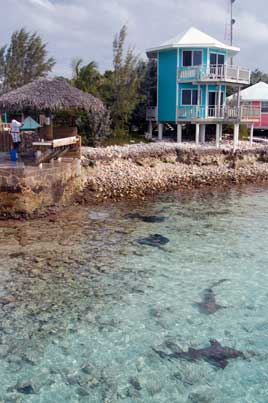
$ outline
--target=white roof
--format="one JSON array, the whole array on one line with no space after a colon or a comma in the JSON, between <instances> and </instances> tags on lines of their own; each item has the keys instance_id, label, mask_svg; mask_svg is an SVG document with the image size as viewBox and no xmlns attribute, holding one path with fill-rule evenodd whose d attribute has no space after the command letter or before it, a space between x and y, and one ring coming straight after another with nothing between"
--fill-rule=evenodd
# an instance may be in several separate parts
<instances>
[{"instance_id":1,"label":"white roof","mask_svg":"<svg viewBox=\"0 0 268 403\"><path fill-rule=\"evenodd\" d=\"M244 101L268 101L268 84L267 84L263 82L260 82L256 84L249 87L245 89L240 92L241 98ZM236 94L235 94L227 98L231 100Z\"/></svg>"},{"instance_id":2,"label":"white roof","mask_svg":"<svg viewBox=\"0 0 268 403\"><path fill-rule=\"evenodd\" d=\"M156 51L175 48L194 47L209 47L223 49L228 50L230 53L235 54L239 52L240 48L235 47L227 45L223 43L201 31L193 27L190 28L190 29L163 43L160 46L148 49L147 54L148 56L153 55Z\"/></svg>"}]
</instances>

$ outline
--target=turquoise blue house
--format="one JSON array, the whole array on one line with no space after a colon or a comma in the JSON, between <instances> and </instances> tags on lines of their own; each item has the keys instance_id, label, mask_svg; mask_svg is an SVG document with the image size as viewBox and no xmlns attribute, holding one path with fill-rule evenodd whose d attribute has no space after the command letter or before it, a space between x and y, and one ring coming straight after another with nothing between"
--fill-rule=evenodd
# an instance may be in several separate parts
<instances>
[{"instance_id":1,"label":"turquoise blue house","mask_svg":"<svg viewBox=\"0 0 268 403\"><path fill-rule=\"evenodd\" d=\"M147 110L147 119L149 123L149 132L151 136L154 121L158 123L158 138L162 140L164 125L177 125L177 142L182 141L182 126L186 124L196 124L196 143L205 141L206 124L216 124L216 143L219 147L222 131L222 124L234 122L234 143L238 145L239 124L244 121L248 123L253 122L258 111L244 108L240 104L240 96L238 95L236 104L226 105L226 86L234 86L239 95L241 87L250 83L250 70L233 65L233 58L241 49L227 45L194 28L190 28L189 30L155 48L147 49L148 59L157 59L157 105L151 105Z\"/></svg>"}]
</instances>

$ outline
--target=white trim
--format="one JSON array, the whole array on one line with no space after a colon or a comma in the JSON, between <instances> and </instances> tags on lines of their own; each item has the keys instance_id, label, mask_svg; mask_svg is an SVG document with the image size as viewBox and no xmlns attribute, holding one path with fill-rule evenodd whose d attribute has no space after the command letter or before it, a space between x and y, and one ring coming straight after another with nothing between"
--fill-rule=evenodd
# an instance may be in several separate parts
<instances>
[{"instance_id":1,"label":"white trim","mask_svg":"<svg viewBox=\"0 0 268 403\"><path fill-rule=\"evenodd\" d=\"M236 47L226 46L220 46L216 44L208 44L210 43L202 44L203 43L196 44L192 44L188 43L190 44L173 44L160 46L147 49L146 52L147 53L157 52L161 50L165 50L181 48L190 48L188 47L197 48L202 48L200 47L207 48L212 48L222 50L228 50L236 54L236 53L240 52L240 48Z\"/></svg>"},{"instance_id":2,"label":"white trim","mask_svg":"<svg viewBox=\"0 0 268 403\"><path fill-rule=\"evenodd\" d=\"M177 69L180 69L181 68L180 63L180 48L178 48L177 51Z\"/></svg>"}]
</instances>

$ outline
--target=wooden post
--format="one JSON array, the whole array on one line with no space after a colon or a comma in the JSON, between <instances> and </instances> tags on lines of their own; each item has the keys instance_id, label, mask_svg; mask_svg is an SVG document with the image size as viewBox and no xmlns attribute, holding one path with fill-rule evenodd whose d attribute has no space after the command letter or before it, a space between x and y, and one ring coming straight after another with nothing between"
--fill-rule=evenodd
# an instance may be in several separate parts
<instances>
[{"instance_id":1,"label":"wooden post","mask_svg":"<svg viewBox=\"0 0 268 403\"><path fill-rule=\"evenodd\" d=\"M196 145L199 145L199 139L200 125L201 124L197 123L196 126L195 141Z\"/></svg>"},{"instance_id":2,"label":"wooden post","mask_svg":"<svg viewBox=\"0 0 268 403\"><path fill-rule=\"evenodd\" d=\"M51 114L49 116L50 121L50 125L48 126L47 135L47 140L53 140L53 118Z\"/></svg>"},{"instance_id":3,"label":"wooden post","mask_svg":"<svg viewBox=\"0 0 268 403\"><path fill-rule=\"evenodd\" d=\"M254 130L254 123L251 124L250 133L250 146L254 145L253 144L253 140Z\"/></svg>"},{"instance_id":4,"label":"wooden post","mask_svg":"<svg viewBox=\"0 0 268 403\"><path fill-rule=\"evenodd\" d=\"M151 119L149 122L149 138L152 139L153 135L153 125Z\"/></svg>"},{"instance_id":5,"label":"wooden post","mask_svg":"<svg viewBox=\"0 0 268 403\"><path fill-rule=\"evenodd\" d=\"M180 143L182 142L182 126L181 124L177 124L177 142Z\"/></svg>"},{"instance_id":6,"label":"wooden post","mask_svg":"<svg viewBox=\"0 0 268 403\"><path fill-rule=\"evenodd\" d=\"M163 137L163 123L159 123L158 126L158 140L161 141Z\"/></svg>"}]
</instances>

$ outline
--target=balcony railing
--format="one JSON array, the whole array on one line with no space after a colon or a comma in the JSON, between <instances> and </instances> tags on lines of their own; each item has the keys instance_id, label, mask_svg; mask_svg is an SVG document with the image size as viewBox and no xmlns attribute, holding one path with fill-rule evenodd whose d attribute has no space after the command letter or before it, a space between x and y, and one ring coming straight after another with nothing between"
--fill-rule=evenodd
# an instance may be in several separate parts
<instances>
[{"instance_id":1,"label":"balcony railing","mask_svg":"<svg viewBox=\"0 0 268 403\"><path fill-rule=\"evenodd\" d=\"M146 112L146 120L151 120L155 121L159 120L156 118L158 118L157 113L157 107L147 107Z\"/></svg>"},{"instance_id":2,"label":"balcony railing","mask_svg":"<svg viewBox=\"0 0 268 403\"><path fill-rule=\"evenodd\" d=\"M203 66L189 67L184 68L178 70L178 80L181 81L214 82L233 83L250 84L250 70L242 68L236 66L222 65L201 65Z\"/></svg>"},{"instance_id":3,"label":"balcony railing","mask_svg":"<svg viewBox=\"0 0 268 403\"><path fill-rule=\"evenodd\" d=\"M260 119L260 115L261 113L260 108L255 108L244 106L237 107L224 105L226 106L216 107L200 106L189 106L181 107L177 108L177 120L193 121L194 120L218 120L229 121L240 120L243 122L258 122Z\"/></svg>"}]
</instances>

